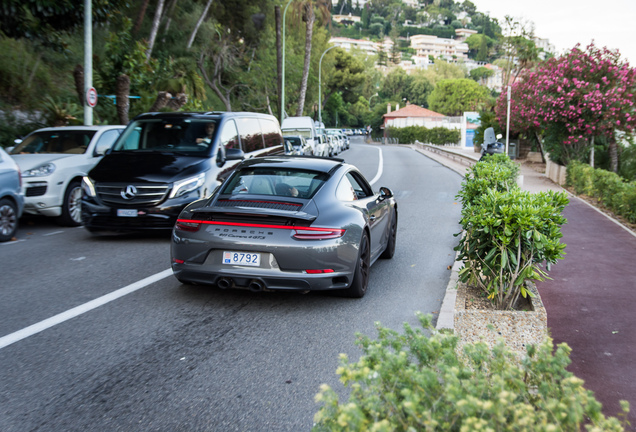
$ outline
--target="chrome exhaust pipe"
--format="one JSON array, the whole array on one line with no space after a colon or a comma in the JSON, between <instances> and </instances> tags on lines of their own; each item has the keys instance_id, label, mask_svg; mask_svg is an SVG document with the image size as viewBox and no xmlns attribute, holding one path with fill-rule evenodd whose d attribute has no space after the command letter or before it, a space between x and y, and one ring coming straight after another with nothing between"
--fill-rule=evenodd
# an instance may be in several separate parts
<instances>
[{"instance_id":1,"label":"chrome exhaust pipe","mask_svg":"<svg viewBox=\"0 0 636 432\"><path fill-rule=\"evenodd\" d=\"M264 284L260 281L256 280L252 280L249 284L248 286L249 290L250 290L254 292L259 292L264 290Z\"/></svg>"},{"instance_id":2,"label":"chrome exhaust pipe","mask_svg":"<svg viewBox=\"0 0 636 432\"><path fill-rule=\"evenodd\" d=\"M230 288L232 285L232 280L228 278L222 278L217 281L217 286L220 288L225 290L226 289Z\"/></svg>"}]
</instances>

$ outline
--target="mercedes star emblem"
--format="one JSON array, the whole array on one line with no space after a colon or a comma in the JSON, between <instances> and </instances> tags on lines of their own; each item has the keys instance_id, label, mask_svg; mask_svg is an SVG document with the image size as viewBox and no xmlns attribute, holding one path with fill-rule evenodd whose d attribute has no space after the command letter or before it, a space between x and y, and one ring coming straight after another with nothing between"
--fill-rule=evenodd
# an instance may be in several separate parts
<instances>
[{"instance_id":1,"label":"mercedes star emblem","mask_svg":"<svg viewBox=\"0 0 636 432\"><path fill-rule=\"evenodd\" d=\"M132 185L127 185L120 193L121 197L126 200L128 200L132 199L136 196L137 192L137 191L136 187Z\"/></svg>"}]
</instances>

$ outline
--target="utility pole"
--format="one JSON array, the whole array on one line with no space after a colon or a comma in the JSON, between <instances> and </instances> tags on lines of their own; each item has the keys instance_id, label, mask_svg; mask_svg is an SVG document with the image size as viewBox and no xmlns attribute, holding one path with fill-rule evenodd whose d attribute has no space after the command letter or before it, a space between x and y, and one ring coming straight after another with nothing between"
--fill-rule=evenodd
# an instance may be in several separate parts
<instances>
[{"instance_id":1,"label":"utility pole","mask_svg":"<svg viewBox=\"0 0 636 432\"><path fill-rule=\"evenodd\" d=\"M85 100L88 92L92 87L92 75L93 71L92 60L92 7L91 0L84 0L84 96ZM84 99L84 124L89 125L93 125L93 109Z\"/></svg>"}]
</instances>

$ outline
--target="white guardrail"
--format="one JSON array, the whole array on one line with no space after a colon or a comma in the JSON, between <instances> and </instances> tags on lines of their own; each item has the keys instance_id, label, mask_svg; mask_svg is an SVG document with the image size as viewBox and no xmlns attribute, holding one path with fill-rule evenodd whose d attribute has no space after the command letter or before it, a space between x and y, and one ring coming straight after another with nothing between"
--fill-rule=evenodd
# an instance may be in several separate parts
<instances>
[{"instance_id":1,"label":"white guardrail","mask_svg":"<svg viewBox=\"0 0 636 432\"><path fill-rule=\"evenodd\" d=\"M416 141L413 145L423 150L438 154L442 156L469 166L471 166L478 162L481 153L475 153L474 156L471 154L467 154L457 147L449 147L429 144L425 144L418 141Z\"/></svg>"}]
</instances>

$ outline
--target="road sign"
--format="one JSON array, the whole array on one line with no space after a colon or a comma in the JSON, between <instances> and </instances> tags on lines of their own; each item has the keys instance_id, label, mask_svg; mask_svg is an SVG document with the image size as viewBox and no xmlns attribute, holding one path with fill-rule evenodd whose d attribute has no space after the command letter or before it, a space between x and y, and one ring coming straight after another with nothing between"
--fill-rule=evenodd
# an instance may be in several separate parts
<instances>
[{"instance_id":1,"label":"road sign","mask_svg":"<svg viewBox=\"0 0 636 432\"><path fill-rule=\"evenodd\" d=\"M96 90L93 86L87 90L86 95L86 99L87 105L93 108L97 105L98 95Z\"/></svg>"}]
</instances>

